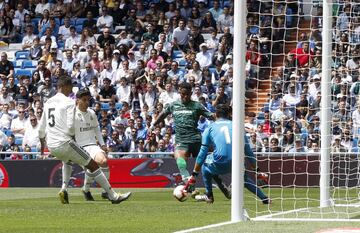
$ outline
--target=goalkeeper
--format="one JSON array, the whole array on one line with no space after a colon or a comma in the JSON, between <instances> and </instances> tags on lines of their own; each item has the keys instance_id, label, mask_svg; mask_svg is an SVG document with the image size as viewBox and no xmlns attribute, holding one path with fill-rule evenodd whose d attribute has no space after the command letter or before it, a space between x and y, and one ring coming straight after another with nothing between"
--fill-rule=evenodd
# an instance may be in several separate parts
<instances>
[{"instance_id":1,"label":"goalkeeper","mask_svg":"<svg viewBox=\"0 0 360 233\"><path fill-rule=\"evenodd\" d=\"M202 141L202 145L194 167L194 170L185 187L187 189L195 185L196 177L199 173L201 169L206 191L205 195L198 195L194 198L199 201L204 201L208 203L214 203L214 198L212 190L212 177L216 181L220 189L229 200L231 197L230 191L222 182L219 175L226 174L231 172L232 152L232 143L231 139L232 131L232 122L230 119L230 114L231 110L229 106L221 104L216 107L216 121L207 128L203 134ZM245 175L245 187L260 198L264 204L269 204L270 200L254 182L249 176ZM253 167L256 167L256 159L249 145L247 138L245 136L245 153L249 161ZM208 154L209 146L214 146L214 150L213 153Z\"/></svg>"}]
</instances>

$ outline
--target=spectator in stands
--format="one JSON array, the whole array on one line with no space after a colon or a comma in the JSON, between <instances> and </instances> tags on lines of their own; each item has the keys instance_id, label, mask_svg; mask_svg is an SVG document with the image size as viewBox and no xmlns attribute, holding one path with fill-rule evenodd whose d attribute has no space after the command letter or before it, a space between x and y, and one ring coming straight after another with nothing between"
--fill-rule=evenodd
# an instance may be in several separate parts
<instances>
[{"instance_id":1,"label":"spectator in stands","mask_svg":"<svg viewBox=\"0 0 360 233\"><path fill-rule=\"evenodd\" d=\"M32 60L39 60L42 56L42 50L40 42L40 38L36 36L35 36L32 42L31 43L29 58ZM27 47L26 45L25 47Z\"/></svg>"},{"instance_id":2,"label":"spectator in stands","mask_svg":"<svg viewBox=\"0 0 360 233\"><path fill-rule=\"evenodd\" d=\"M103 85L103 81L106 77L107 78L112 81L111 82L111 83L115 83L116 81L116 70L113 69L111 65L111 61L110 60L106 60L104 63L104 69L101 71L99 79L99 84L101 88Z\"/></svg>"},{"instance_id":3,"label":"spectator in stands","mask_svg":"<svg viewBox=\"0 0 360 233\"><path fill-rule=\"evenodd\" d=\"M295 139L295 142L293 147L289 149L289 153L293 153L296 152L294 153L306 152L308 151L307 147L303 146L301 140L301 138L297 135Z\"/></svg>"},{"instance_id":4,"label":"spectator in stands","mask_svg":"<svg viewBox=\"0 0 360 233\"><path fill-rule=\"evenodd\" d=\"M77 34L76 29L74 26L69 26L69 34L68 36L64 36L63 38L65 41L65 49L73 49L71 48L75 45L79 45L81 41L79 40L81 39L79 35ZM70 22L70 19L69 20Z\"/></svg>"},{"instance_id":5,"label":"spectator in stands","mask_svg":"<svg viewBox=\"0 0 360 233\"><path fill-rule=\"evenodd\" d=\"M6 86L2 86L0 98L0 104L7 104L14 99L13 98L11 95L9 95L8 87Z\"/></svg>"},{"instance_id":6,"label":"spectator in stands","mask_svg":"<svg viewBox=\"0 0 360 233\"><path fill-rule=\"evenodd\" d=\"M289 152L289 150L293 147L294 143L294 139L295 139L294 133L290 129L286 129L284 133L284 136L282 140L280 140L280 145L284 152Z\"/></svg>"},{"instance_id":7,"label":"spectator in stands","mask_svg":"<svg viewBox=\"0 0 360 233\"><path fill-rule=\"evenodd\" d=\"M0 69L0 78L6 77L4 78L9 78L9 77L14 75L14 67L12 63L8 60L7 53L5 52L1 52Z\"/></svg>"},{"instance_id":8,"label":"spectator in stands","mask_svg":"<svg viewBox=\"0 0 360 233\"><path fill-rule=\"evenodd\" d=\"M26 25L25 35L23 36L22 43L22 48L23 50L31 48L33 44L34 39L37 37L33 32L33 26L31 23L30 25Z\"/></svg>"},{"instance_id":9,"label":"spectator in stands","mask_svg":"<svg viewBox=\"0 0 360 233\"><path fill-rule=\"evenodd\" d=\"M70 17L78 18L82 16L84 11L84 6L82 2L79 1L81 0L73 0L68 6L68 15L72 16Z\"/></svg>"},{"instance_id":10,"label":"spectator in stands","mask_svg":"<svg viewBox=\"0 0 360 233\"><path fill-rule=\"evenodd\" d=\"M223 10L222 8L221 10L220 3L218 0L214 0L213 3L213 7L209 9L209 11L212 15L213 16L215 21L217 21L220 15L222 14Z\"/></svg>"},{"instance_id":11,"label":"spectator in stands","mask_svg":"<svg viewBox=\"0 0 360 233\"><path fill-rule=\"evenodd\" d=\"M114 49L115 45L115 37L110 34L110 30L111 31L109 27L104 27L102 31L102 34L98 37L97 42L97 46L102 49L106 46L111 46L112 49Z\"/></svg>"},{"instance_id":12,"label":"spectator in stands","mask_svg":"<svg viewBox=\"0 0 360 233\"><path fill-rule=\"evenodd\" d=\"M217 29L219 33L225 32L224 31L225 27L229 27L230 31L233 31L233 16L230 15L230 8L227 6L225 6L224 5L222 14L220 14L217 20Z\"/></svg>"},{"instance_id":13,"label":"spectator in stands","mask_svg":"<svg viewBox=\"0 0 360 233\"><path fill-rule=\"evenodd\" d=\"M109 102L114 101L115 103L116 97L116 90L112 84L111 86L111 81L109 78L105 77L103 80L103 85L100 90L99 95L100 98L98 99L102 102Z\"/></svg>"},{"instance_id":14,"label":"spectator in stands","mask_svg":"<svg viewBox=\"0 0 360 233\"><path fill-rule=\"evenodd\" d=\"M184 51L186 45L187 45L190 33L190 31L185 25L185 21L181 19L178 24L178 27L174 29L173 34L173 41L174 47L180 50Z\"/></svg>"},{"instance_id":15,"label":"spectator in stands","mask_svg":"<svg viewBox=\"0 0 360 233\"><path fill-rule=\"evenodd\" d=\"M29 125L28 123L25 129L25 133L24 135L22 147L25 149L26 146L40 148L40 143L38 131L39 131L39 125L37 119L35 115L30 115L29 119L30 123Z\"/></svg>"},{"instance_id":16,"label":"spectator in stands","mask_svg":"<svg viewBox=\"0 0 360 233\"><path fill-rule=\"evenodd\" d=\"M341 144L341 137L340 135L337 135L333 136L333 141L331 147L331 152L347 152L346 148Z\"/></svg>"},{"instance_id":17,"label":"spectator in stands","mask_svg":"<svg viewBox=\"0 0 360 233\"><path fill-rule=\"evenodd\" d=\"M55 87L53 87L51 81L52 81L50 77L45 77L44 82L44 84L39 87L38 92L40 94L42 102L44 103L50 98L56 94L57 92Z\"/></svg>"},{"instance_id":18,"label":"spectator in stands","mask_svg":"<svg viewBox=\"0 0 360 233\"><path fill-rule=\"evenodd\" d=\"M0 129L3 130L9 130L11 128L11 124L13 116L9 113L9 103L4 103L2 106L2 110L0 116Z\"/></svg>"},{"instance_id":19,"label":"spectator in stands","mask_svg":"<svg viewBox=\"0 0 360 233\"><path fill-rule=\"evenodd\" d=\"M67 8L65 4L64 5L64 0L57 0L55 6L54 4L51 10L50 15L53 17L63 18L66 14L67 12Z\"/></svg>"},{"instance_id":20,"label":"spectator in stands","mask_svg":"<svg viewBox=\"0 0 360 233\"><path fill-rule=\"evenodd\" d=\"M202 43L200 46L200 50L201 50L196 56L196 60L198 61L201 68L208 67L212 64L212 56L210 52L208 52L208 48L206 43Z\"/></svg>"},{"instance_id":21,"label":"spectator in stands","mask_svg":"<svg viewBox=\"0 0 360 233\"><path fill-rule=\"evenodd\" d=\"M106 6L102 6L102 16L101 16L98 18L96 26L98 27L98 30L103 32L105 29L109 29L109 31L112 31L113 29L113 18L112 16L108 14L108 8Z\"/></svg>"},{"instance_id":22,"label":"spectator in stands","mask_svg":"<svg viewBox=\"0 0 360 233\"><path fill-rule=\"evenodd\" d=\"M13 133L17 138L22 137L24 136L26 124L28 123L28 121L25 114L25 110L23 107L19 107L18 110L18 116L11 121L11 130Z\"/></svg>"}]
</instances>

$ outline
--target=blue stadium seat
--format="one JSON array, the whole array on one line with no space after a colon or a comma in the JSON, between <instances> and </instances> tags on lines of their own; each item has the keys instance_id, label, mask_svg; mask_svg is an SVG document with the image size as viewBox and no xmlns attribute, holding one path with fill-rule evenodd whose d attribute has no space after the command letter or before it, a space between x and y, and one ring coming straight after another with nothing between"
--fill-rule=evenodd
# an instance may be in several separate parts
<instances>
[{"instance_id":1,"label":"blue stadium seat","mask_svg":"<svg viewBox=\"0 0 360 233\"><path fill-rule=\"evenodd\" d=\"M22 66L22 60L14 60L16 61L12 61L14 68L21 68Z\"/></svg>"},{"instance_id":2,"label":"blue stadium seat","mask_svg":"<svg viewBox=\"0 0 360 233\"><path fill-rule=\"evenodd\" d=\"M30 52L26 50L22 50L20 51L16 51L15 54L15 59L18 60L24 59L28 59L29 57Z\"/></svg>"},{"instance_id":3,"label":"blue stadium seat","mask_svg":"<svg viewBox=\"0 0 360 233\"><path fill-rule=\"evenodd\" d=\"M77 24L76 23L77 19L73 18L71 18L70 21L70 25L76 26ZM64 21L62 21L62 24L64 24Z\"/></svg>"},{"instance_id":4,"label":"blue stadium seat","mask_svg":"<svg viewBox=\"0 0 360 233\"><path fill-rule=\"evenodd\" d=\"M209 70L211 74L214 74L216 70L216 68L214 67L209 67Z\"/></svg>"},{"instance_id":5,"label":"blue stadium seat","mask_svg":"<svg viewBox=\"0 0 360 233\"><path fill-rule=\"evenodd\" d=\"M172 59L180 58L184 58L183 57L182 51L178 50L174 50L172 55Z\"/></svg>"},{"instance_id":6,"label":"blue stadium seat","mask_svg":"<svg viewBox=\"0 0 360 233\"><path fill-rule=\"evenodd\" d=\"M101 109L104 110L109 110L110 108L110 107L109 103L101 103Z\"/></svg>"},{"instance_id":7,"label":"blue stadium seat","mask_svg":"<svg viewBox=\"0 0 360 233\"><path fill-rule=\"evenodd\" d=\"M15 77L17 77L23 75L31 77L32 75L32 70L28 69L15 69Z\"/></svg>"},{"instance_id":8,"label":"blue stadium seat","mask_svg":"<svg viewBox=\"0 0 360 233\"><path fill-rule=\"evenodd\" d=\"M22 145L23 139L24 138L20 138L19 137L15 138L15 144L18 145Z\"/></svg>"},{"instance_id":9,"label":"blue stadium seat","mask_svg":"<svg viewBox=\"0 0 360 233\"><path fill-rule=\"evenodd\" d=\"M23 69L32 68L36 68L37 64L37 61L29 60L24 60L22 63L22 67Z\"/></svg>"},{"instance_id":10,"label":"blue stadium seat","mask_svg":"<svg viewBox=\"0 0 360 233\"><path fill-rule=\"evenodd\" d=\"M76 24L74 25L83 25L83 22L87 19L85 18L77 18L76 20Z\"/></svg>"},{"instance_id":11,"label":"blue stadium seat","mask_svg":"<svg viewBox=\"0 0 360 233\"><path fill-rule=\"evenodd\" d=\"M122 103L116 103L115 106L116 109L118 110L122 108Z\"/></svg>"},{"instance_id":12,"label":"blue stadium seat","mask_svg":"<svg viewBox=\"0 0 360 233\"><path fill-rule=\"evenodd\" d=\"M186 66L186 60L184 59L180 59L178 62L179 66Z\"/></svg>"},{"instance_id":13,"label":"blue stadium seat","mask_svg":"<svg viewBox=\"0 0 360 233\"><path fill-rule=\"evenodd\" d=\"M12 130L8 129L5 129L4 132L7 137L8 137L12 134L13 134Z\"/></svg>"},{"instance_id":14,"label":"blue stadium seat","mask_svg":"<svg viewBox=\"0 0 360 233\"><path fill-rule=\"evenodd\" d=\"M76 25L75 28L76 28L76 32L80 34L82 32L83 26L81 25Z\"/></svg>"},{"instance_id":15,"label":"blue stadium seat","mask_svg":"<svg viewBox=\"0 0 360 233\"><path fill-rule=\"evenodd\" d=\"M55 18L55 21L58 26L61 26L61 22L59 18Z\"/></svg>"}]
</instances>

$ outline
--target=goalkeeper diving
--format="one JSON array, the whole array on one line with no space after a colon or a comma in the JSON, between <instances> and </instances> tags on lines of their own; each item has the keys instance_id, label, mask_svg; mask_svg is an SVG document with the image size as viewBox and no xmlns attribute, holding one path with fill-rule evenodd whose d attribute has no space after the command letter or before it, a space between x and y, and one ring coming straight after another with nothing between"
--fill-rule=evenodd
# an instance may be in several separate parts
<instances>
[{"instance_id":1,"label":"goalkeeper diving","mask_svg":"<svg viewBox=\"0 0 360 233\"><path fill-rule=\"evenodd\" d=\"M190 178L186 184L184 189L192 189L196 182L196 178L201 170L206 191L204 195L198 195L194 197L198 201L204 201L208 203L213 203L214 199L212 187L212 179L214 179L218 185L219 188L225 196L226 198L231 199L231 192L229 188L224 185L219 175L227 174L231 172L232 152L232 122L230 119L231 108L227 105L221 104L216 107L216 121L211 124L204 132L202 138L202 143L200 151L197 157L193 172ZM246 173L244 178L245 182L245 187L260 198L264 204L271 204L270 200ZM256 168L256 158L249 145L248 139L245 137L245 152L246 158L253 168ZM214 146L214 151L208 155L209 147Z\"/></svg>"}]
</instances>

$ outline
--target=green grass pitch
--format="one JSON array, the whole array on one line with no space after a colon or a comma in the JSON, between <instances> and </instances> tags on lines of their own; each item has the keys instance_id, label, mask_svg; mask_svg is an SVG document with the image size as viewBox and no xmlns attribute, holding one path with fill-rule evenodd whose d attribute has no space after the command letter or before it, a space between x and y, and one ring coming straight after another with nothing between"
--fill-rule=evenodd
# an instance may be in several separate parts
<instances>
[{"instance_id":1,"label":"green grass pitch","mask_svg":"<svg viewBox=\"0 0 360 233\"><path fill-rule=\"evenodd\" d=\"M79 189L69 189L70 205L63 205L59 202L57 194L58 189L52 188L6 188L0 190L0 232L80 232L171 232L223 222L230 220L230 214L231 202L224 197L217 189L215 193L215 203L211 205L204 203L198 203L191 199L181 203L172 198L172 189L124 189L118 191L132 191L133 195L129 200L118 205L113 205L109 202L100 198L100 189L92 189L96 202L85 202ZM245 195L246 199L245 206L250 216L254 217L256 212L263 214L268 214L270 210L275 212L281 210L290 210L295 208L302 208L308 205L315 207L318 203L318 189L265 189L273 197L274 203L269 207L261 204L253 195L246 191ZM325 222L314 222L310 224L306 222L260 222L249 221L203 231L204 232L302 232L314 232L320 229L332 227L360 227L360 223ZM281 195L288 198L286 202L279 199ZM306 196L310 196L310 201L305 201Z\"/></svg>"}]
</instances>

